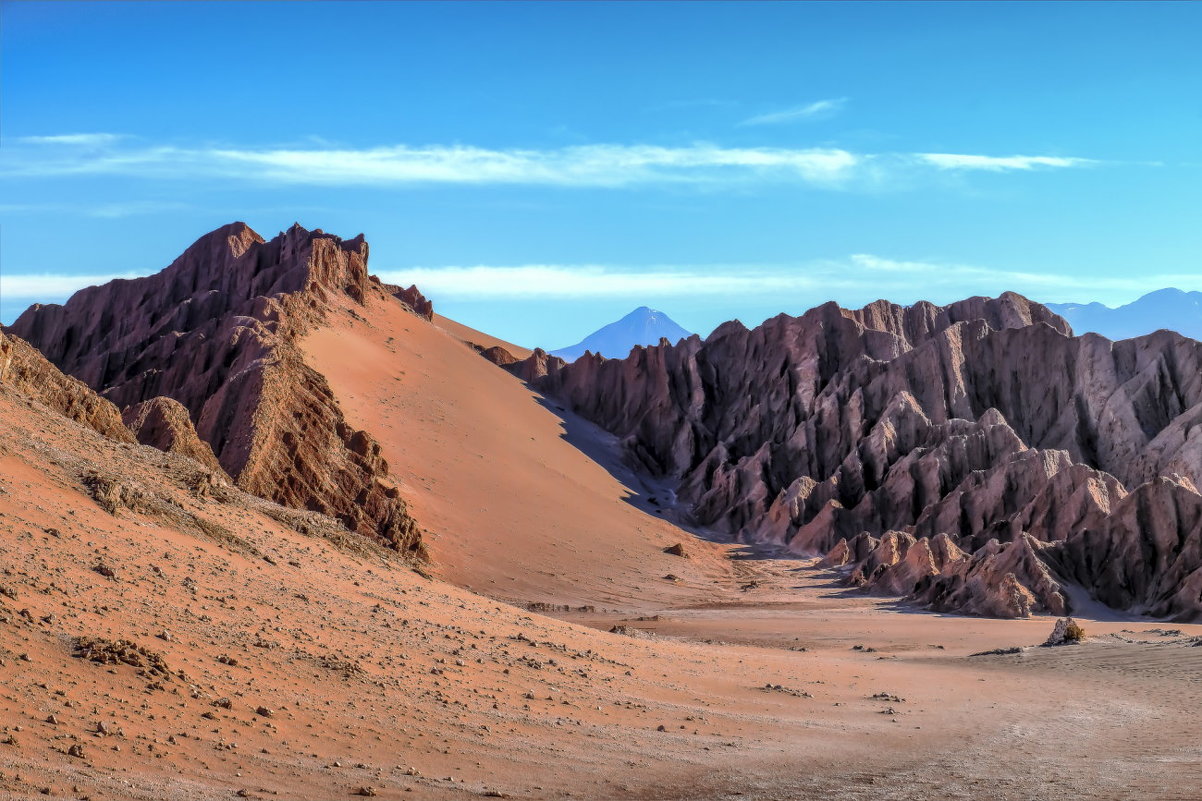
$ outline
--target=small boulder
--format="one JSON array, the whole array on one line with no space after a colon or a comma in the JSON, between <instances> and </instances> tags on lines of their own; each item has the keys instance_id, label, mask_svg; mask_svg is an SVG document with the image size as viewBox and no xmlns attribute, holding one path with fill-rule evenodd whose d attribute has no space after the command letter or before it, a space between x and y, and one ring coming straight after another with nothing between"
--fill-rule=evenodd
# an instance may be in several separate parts
<instances>
[{"instance_id":1,"label":"small boulder","mask_svg":"<svg viewBox=\"0 0 1202 801\"><path fill-rule=\"evenodd\" d=\"M1085 631L1071 616L1058 619L1049 638L1045 641L1044 646L1057 646L1069 644L1077 644L1085 639Z\"/></svg>"}]
</instances>

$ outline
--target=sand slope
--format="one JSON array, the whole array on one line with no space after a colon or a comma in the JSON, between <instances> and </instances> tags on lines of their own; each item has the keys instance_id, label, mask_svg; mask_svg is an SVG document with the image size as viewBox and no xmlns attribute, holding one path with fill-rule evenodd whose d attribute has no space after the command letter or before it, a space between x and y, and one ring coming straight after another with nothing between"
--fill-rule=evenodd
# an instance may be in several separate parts
<instances>
[{"instance_id":1,"label":"sand slope","mask_svg":"<svg viewBox=\"0 0 1202 801\"><path fill-rule=\"evenodd\" d=\"M326 376L350 422L374 433L426 536L436 572L454 583L511 600L628 608L647 599L692 598L732 571L720 548L699 542L693 547L699 558L684 560L661 552L687 535L633 499L638 489L632 475L621 481L610 472L623 472L595 427L547 406L518 379L491 364L439 327L414 318L394 304L375 304L361 320L351 317L313 332L302 343L309 364ZM565 439L567 426L589 453ZM670 573L683 579L679 586L662 578Z\"/></svg>"},{"instance_id":2,"label":"sand slope","mask_svg":"<svg viewBox=\"0 0 1202 801\"><path fill-rule=\"evenodd\" d=\"M465 342L473 343L484 348L499 347L503 348L519 359L530 357L532 350L494 337L436 313L433 319L434 325L448 333L455 338Z\"/></svg>"}]
</instances>

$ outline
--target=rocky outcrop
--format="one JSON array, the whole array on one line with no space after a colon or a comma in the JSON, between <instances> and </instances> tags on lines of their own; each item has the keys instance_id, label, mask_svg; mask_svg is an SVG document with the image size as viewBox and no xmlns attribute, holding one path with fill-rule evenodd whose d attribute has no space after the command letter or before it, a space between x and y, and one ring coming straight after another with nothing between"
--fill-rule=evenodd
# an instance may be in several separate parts
<instances>
[{"instance_id":1,"label":"rocky outcrop","mask_svg":"<svg viewBox=\"0 0 1202 801\"><path fill-rule=\"evenodd\" d=\"M50 408L67 418L120 442L134 442L133 434L124 426L120 413L115 405L99 396L85 384L64 374L27 343L16 336L0 332L0 385L9 388Z\"/></svg>"},{"instance_id":2,"label":"rocky outcrop","mask_svg":"<svg viewBox=\"0 0 1202 801\"><path fill-rule=\"evenodd\" d=\"M567 364L563 359L550 355L540 348L535 348L530 356L521 360L517 360L499 365L523 380L532 383L544 378L551 372L557 371Z\"/></svg>"},{"instance_id":3,"label":"rocky outcrop","mask_svg":"<svg viewBox=\"0 0 1202 801\"><path fill-rule=\"evenodd\" d=\"M487 347L469 341L465 341L466 344L488 361L495 365L505 368L515 364L519 361L510 351L498 345Z\"/></svg>"},{"instance_id":4,"label":"rocky outcrop","mask_svg":"<svg viewBox=\"0 0 1202 801\"><path fill-rule=\"evenodd\" d=\"M416 315L428 321L433 321L434 309L433 303L429 300L413 285L406 289L384 283L383 286L391 295L399 300Z\"/></svg>"},{"instance_id":5,"label":"rocky outcrop","mask_svg":"<svg viewBox=\"0 0 1202 801\"><path fill-rule=\"evenodd\" d=\"M800 553L819 554L865 589L907 596L937 609L994 615L1063 614L1072 606L1065 584L1077 584L1106 604L1165 616L1202 617L1202 562L1189 513L1202 469L1202 344L1168 332L1116 343L1094 335L1075 337L1062 318L1009 292L996 299L973 298L941 308L924 302L906 308L880 301L855 311L824 304L797 318L781 315L750 331L737 321L722 325L709 338L635 349L627 359L609 360L587 354L568 366L532 358L521 368L535 386L618 436L635 467L678 482L677 495L691 521L746 540L771 541Z\"/></svg>"},{"instance_id":6,"label":"rocky outcrop","mask_svg":"<svg viewBox=\"0 0 1202 801\"><path fill-rule=\"evenodd\" d=\"M177 401L163 396L159 396L124 409L122 416L125 425L132 431L139 442L169 453L177 453L191 458L218 474L223 472L210 446L199 438L193 425L187 409Z\"/></svg>"},{"instance_id":7,"label":"rocky outcrop","mask_svg":"<svg viewBox=\"0 0 1202 801\"><path fill-rule=\"evenodd\" d=\"M325 378L306 365L297 341L310 328L371 301L398 302L367 269L368 246L362 235L348 240L297 225L267 242L243 223L233 223L203 236L163 271L147 278L120 280L79 291L64 305L32 306L11 326L64 371L78 377L122 408L163 396L184 405L199 437L210 446L224 470L245 490L282 504L334 516L350 529L411 555L422 552L421 539L371 435L348 426Z\"/></svg>"}]
</instances>

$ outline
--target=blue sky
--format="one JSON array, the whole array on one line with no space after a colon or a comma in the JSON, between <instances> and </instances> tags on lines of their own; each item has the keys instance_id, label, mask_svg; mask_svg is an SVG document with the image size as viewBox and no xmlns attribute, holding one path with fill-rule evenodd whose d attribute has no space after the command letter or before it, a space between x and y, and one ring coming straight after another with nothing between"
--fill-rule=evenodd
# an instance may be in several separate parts
<instances>
[{"instance_id":1,"label":"blue sky","mask_svg":"<svg viewBox=\"0 0 1202 801\"><path fill-rule=\"evenodd\" d=\"M417 281L444 314L522 344L560 347L646 303L702 334L730 317L752 324L782 311L796 314L829 298L854 306L876 299L946 301L1012 289L1041 300L1122 303L1163 285L1202 290L1202 4L741 4L63 3L7 2L2 5L0 92L0 319L7 322L32 301L56 301L90 281L156 272L205 231L239 218L269 237L296 221L349 237L364 231L372 247L371 268L390 281Z\"/></svg>"}]
</instances>

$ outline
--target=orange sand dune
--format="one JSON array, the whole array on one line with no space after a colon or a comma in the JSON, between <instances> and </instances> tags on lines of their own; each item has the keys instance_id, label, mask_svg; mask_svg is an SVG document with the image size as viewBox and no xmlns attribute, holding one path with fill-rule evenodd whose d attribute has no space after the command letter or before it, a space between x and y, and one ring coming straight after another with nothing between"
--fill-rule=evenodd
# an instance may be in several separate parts
<instances>
[{"instance_id":1,"label":"orange sand dune","mask_svg":"<svg viewBox=\"0 0 1202 801\"><path fill-rule=\"evenodd\" d=\"M649 598L691 598L712 594L713 584L732 575L722 548L699 542L689 545L699 558L684 560L661 551L689 535L632 501L633 476L623 482L565 438L565 422L598 459L621 472L601 434L591 425L549 407L519 380L491 364L436 325L425 324L394 304L377 304L361 319L348 317L335 326L319 329L302 342L310 365L327 376L349 421L376 435L419 524L426 529L436 571L454 583L507 599L627 608ZM670 573L681 578L680 586L663 578Z\"/></svg>"},{"instance_id":2,"label":"orange sand dune","mask_svg":"<svg viewBox=\"0 0 1202 801\"><path fill-rule=\"evenodd\" d=\"M485 348L498 346L503 348L519 359L523 359L531 355L531 350L497 338L452 320L436 313L433 320L435 326L445 331L461 341L470 342Z\"/></svg>"}]
</instances>

